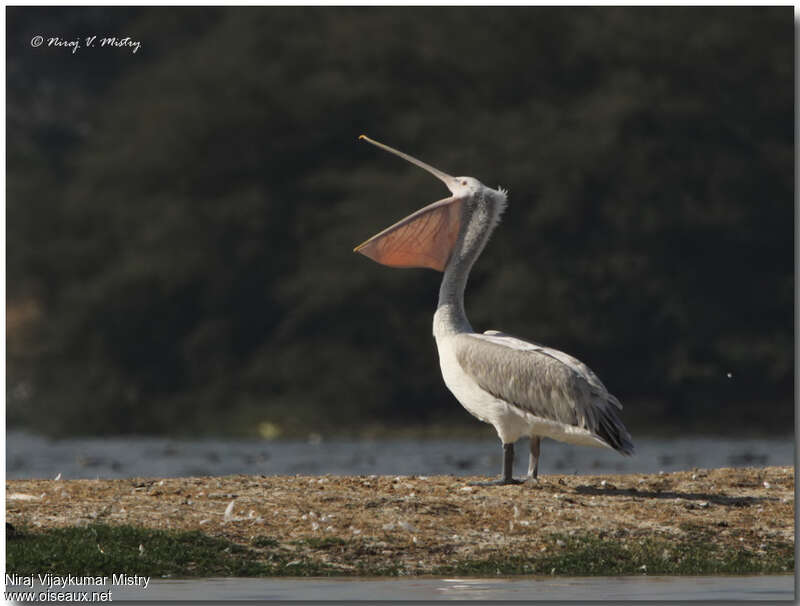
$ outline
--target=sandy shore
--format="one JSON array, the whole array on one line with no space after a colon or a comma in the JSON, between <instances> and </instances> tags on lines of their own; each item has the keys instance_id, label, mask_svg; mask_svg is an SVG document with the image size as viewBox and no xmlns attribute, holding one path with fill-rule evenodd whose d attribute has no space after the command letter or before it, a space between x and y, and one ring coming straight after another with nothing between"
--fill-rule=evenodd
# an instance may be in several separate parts
<instances>
[{"instance_id":1,"label":"sandy shore","mask_svg":"<svg viewBox=\"0 0 800 606\"><path fill-rule=\"evenodd\" d=\"M135 525L153 529L195 530L253 548L265 546L348 571L356 565L399 566L413 574L434 570L454 561L473 561L556 552L565 546L560 537L591 535L623 544L656 537L678 543L699 539L726 550L745 550L753 555L766 554L776 545L794 543L794 467L697 470L677 473L588 476L546 476L535 484L494 487L470 486L469 482L486 478L437 477L242 476L159 479L89 480L22 480L6 482L8 523L33 530L98 523Z\"/></svg>"}]
</instances>

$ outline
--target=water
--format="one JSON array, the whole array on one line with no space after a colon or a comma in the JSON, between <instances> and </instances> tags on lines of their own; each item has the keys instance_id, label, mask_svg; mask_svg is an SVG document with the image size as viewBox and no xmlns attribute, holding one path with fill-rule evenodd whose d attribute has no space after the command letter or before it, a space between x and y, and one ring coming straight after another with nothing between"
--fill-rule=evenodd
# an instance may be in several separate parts
<instances>
[{"instance_id":1,"label":"water","mask_svg":"<svg viewBox=\"0 0 800 606\"><path fill-rule=\"evenodd\" d=\"M655 600L664 601L715 600L725 602L741 600L794 600L794 577L790 575L774 576L698 577L524 577L485 579L413 578L399 579L350 579L224 578L173 580L153 579L146 589L110 586L112 600L155 600L159 601L188 600L236 601L241 600L302 600L307 601L338 600L343 601L366 600L372 602L380 600L426 601L449 600L516 600L555 601L566 600L589 601ZM66 591L103 591L103 586L67 587ZM28 590L23 587L8 587L12 589ZM42 590L38 583L34 591Z\"/></svg>"},{"instance_id":2,"label":"water","mask_svg":"<svg viewBox=\"0 0 800 606\"><path fill-rule=\"evenodd\" d=\"M230 439L182 440L146 437L75 438L52 440L21 431L8 431L6 477L10 479L52 478L60 473L63 479L94 478L215 476L234 474L263 475L323 474L346 475L497 475L501 466L501 448L497 440L474 441L440 440L347 440L275 441ZM611 450L582 447L543 440L540 474L656 473L701 468L788 465L794 465L794 442L791 436L771 439L732 439L696 437L677 439L636 439L636 456L624 457ZM527 441L517 442L515 471L521 476L527 469Z\"/></svg>"}]
</instances>

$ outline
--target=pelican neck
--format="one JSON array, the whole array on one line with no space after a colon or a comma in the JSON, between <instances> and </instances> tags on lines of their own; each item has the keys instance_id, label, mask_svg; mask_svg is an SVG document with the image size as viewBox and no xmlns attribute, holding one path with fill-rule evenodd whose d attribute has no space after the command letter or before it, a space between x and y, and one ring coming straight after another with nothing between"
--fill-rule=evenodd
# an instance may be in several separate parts
<instances>
[{"instance_id":1,"label":"pelican neck","mask_svg":"<svg viewBox=\"0 0 800 606\"><path fill-rule=\"evenodd\" d=\"M434 316L433 333L436 337L473 331L465 312L464 305L464 293L471 264L455 263L447 264L440 288L437 310Z\"/></svg>"}]
</instances>

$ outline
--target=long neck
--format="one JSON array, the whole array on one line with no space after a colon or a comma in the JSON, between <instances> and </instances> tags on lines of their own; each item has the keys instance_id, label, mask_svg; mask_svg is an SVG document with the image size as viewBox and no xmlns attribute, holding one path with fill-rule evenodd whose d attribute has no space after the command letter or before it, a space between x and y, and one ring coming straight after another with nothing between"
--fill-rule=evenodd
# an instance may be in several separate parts
<instances>
[{"instance_id":1,"label":"long neck","mask_svg":"<svg viewBox=\"0 0 800 606\"><path fill-rule=\"evenodd\" d=\"M436 338L446 335L473 331L464 310L464 293L470 270L482 251L498 219L500 209L488 204L476 204L473 209L468 207L463 227L445 270L440 289L437 309L434 316L433 333Z\"/></svg>"},{"instance_id":2,"label":"long neck","mask_svg":"<svg viewBox=\"0 0 800 606\"><path fill-rule=\"evenodd\" d=\"M433 334L437 337L449 334L464 332L474 332L466 316L464 305L464 293L468 277L472 264L449 263L445 270L439 293L438 307L434 316Z\"/></svg>"}]
</instances>

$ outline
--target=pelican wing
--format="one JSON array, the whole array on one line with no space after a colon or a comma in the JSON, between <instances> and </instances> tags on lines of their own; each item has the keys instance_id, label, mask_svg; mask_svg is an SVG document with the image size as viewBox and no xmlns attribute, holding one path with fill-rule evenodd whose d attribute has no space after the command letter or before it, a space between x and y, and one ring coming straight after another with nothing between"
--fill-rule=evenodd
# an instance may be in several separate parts
<instances>
[{"instance_id":1,"label":"pelican wing","mask_svg":"<svg viewBox=\"0 0 800 606\"><path fill-rule=\"evenodd\" d=\"M490 330L481 335L475 335L481 338L502 345L523 351L535 351L559 361L570 368L587 382L592 388L593 393L601 397L605 397L615 406L621 410L622 406L618 399L610 393L600 379L589 367L579 360L565 353L534 342L529 342L498 331Z\"/></svg>"},{"instance_id":2,"label":"pelican wing","mask_svg":"<svg viewBox=\"0 0 800 606\"><path fill-rule=\"evenodd\" d=\"M481 388L500 399L538 417L571 426L587 429L615 449L626 454L633 453L633 445L629 434L617 414L621 406L617 398L610 394L596 375L584 364L565 353L494 331L483 334L459 334L455 343L457 360L465 372L472 377Z\"/></svg>"}]
</instances>

